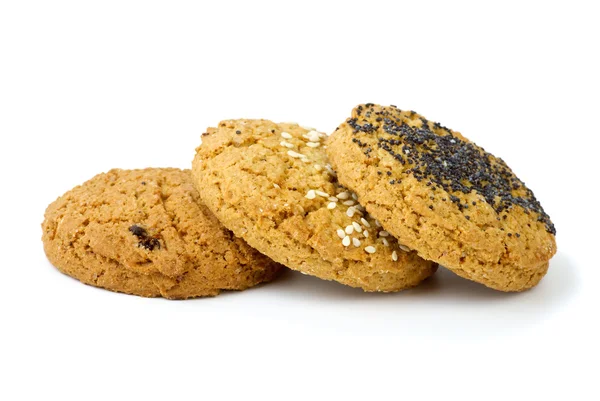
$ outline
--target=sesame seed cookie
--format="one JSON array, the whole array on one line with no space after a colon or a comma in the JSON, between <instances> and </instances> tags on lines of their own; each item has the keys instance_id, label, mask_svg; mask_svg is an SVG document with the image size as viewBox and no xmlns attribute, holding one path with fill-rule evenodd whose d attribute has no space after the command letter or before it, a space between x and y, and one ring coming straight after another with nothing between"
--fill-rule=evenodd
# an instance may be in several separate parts
<instances>
[{"instance_id":1,"label":"sesame seed cookie","mask_svg":"<svg viewBox=\"0 0 600 401\"><path fill-rule=\"evenodd\" d=\"M44 249L49 260L62 272L87 284L115 291L149 297L161 297L177 299L216 295L222 290L242 290L272 279L279 269L279 265L253 249L222 226L202 203L192 183L190 170L165 169L114 170L98 175L60 197L47 208L42 226Z\"/></svg>"},{"instance_id":2,"label":"sesame seed cookie","mask_svg":"<svg viewBox=\"0 0 600 401\"><path fill-rule=\"evenodd\" d=\"M198 147L192 171L204 202L224 225L261 252L292 269L327 280L332 280L368 291L391 292L414 286L432 274L437 266L418 257L415 252L409 252L379 226L356 201L357 197L338 184L334 172L328 162L323 144L326 134L291 123L278 124L265 120L227 120L220 123L217 128L209 128L202 138L202 145Z\"/></svg>"},{"instance_id":3,"label":"sesame seed cookie","mask_svg":"<svg viewBox=\"0 0 600 401\"><path fill-rule=\"evenodd\" d=\"M327 152L342 184L355 191L366 210L379 220L384 228L408 247L417 251L420 256L445 266L461 276L501 291L521 291L536 285L546 273L549 259L556 253L555 229L550 219L532 193L502 160L486 152L457 132L431 122L413 111L402 111L394 106L389 107L367 104L357 106L350 117L329 138Z\"/></svg>"}]
</instances>

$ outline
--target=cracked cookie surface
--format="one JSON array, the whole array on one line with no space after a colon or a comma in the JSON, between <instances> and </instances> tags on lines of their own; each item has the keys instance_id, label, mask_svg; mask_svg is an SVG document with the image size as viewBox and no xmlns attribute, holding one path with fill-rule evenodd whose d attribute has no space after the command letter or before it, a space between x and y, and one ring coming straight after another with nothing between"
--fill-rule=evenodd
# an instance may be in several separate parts
<instances>
[{"instance_id":1,"label":"cracked cookie surface","mask_svg":"<svg viewBox=\"0 0 600 401\"><path fill-rule=\"evenodd\" d=\"M556 253L555 229L550 219L532 193L502 160L486 152L457 132L427 120L413 111L403 111L394 106L386 107L372 104L358 105L349 117L329 138L327 151L341 183L355 191L366 210L379 220L385 229L424 258L440 263L461 276L501 291L521 291L536 285L546 273L549 259Z\"/></svg>"},{"instance_id":2,"label":"cracked cookie surface","mask_svg":"<svg viewBox=\"0 0 600 401\"><path fill-rule=\"evenodd\" d=\"M414 286L432 274L438 266L422 259L392 238L365 211L356 201L356 195L339 185L328 162L323 145L325 134L291 123L277 124L267 120L227 120L203 134L202 145L198 147L192 171L204 202L223 224L254 247L274 260L300 272L369 291L391 292Z\"/></svg>"},{"instance_id":3,"label":"cracked cookie surface","mask_svg":"<svg viewBox=\"0 0 600 401\"><path fill-rule=\"evenodd\" d=\"M242 290L273 278L281 266L255 250L220 224L213 214L202 204L192 183L190 171L167 168L138 170L113 170L99 175L66 193L48 206L42 226L44 248L48 258L60 271L87 284L119 292L144 296L177 299L216 295L222 290Z\"/></svg>"}]
</instances>

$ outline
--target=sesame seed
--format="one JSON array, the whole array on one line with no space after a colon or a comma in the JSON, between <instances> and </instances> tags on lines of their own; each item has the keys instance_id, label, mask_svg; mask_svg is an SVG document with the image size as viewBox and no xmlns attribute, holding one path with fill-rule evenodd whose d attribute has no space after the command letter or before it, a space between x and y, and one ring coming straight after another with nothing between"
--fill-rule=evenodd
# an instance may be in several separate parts
<instances>
[{"instance_id":1,"label":"sesame seed","mask_svg":"<svg viewBox=\"0 0 600 401\"><path fill-rule=\"evenodd\" d=\"M359 239L355 238L352 239L353 244L355 247L359 247L361 245L361 241Z\"/></svg>"},{"instance_id":2,"label":"sesame seed","mask_svg":"<svg viewBox=\"0 0 600 401\"><path fill-rule=\"evenodd\" d=\"M314 166L315 170L320 171L322 171L322 166L318 164L315 164Z\"/></svg>"},{"instance_id":3,"label":"sesame seed","mask_svg":"<svg viewBox=\"0 0 600 401\"><path fill-rule=\"evenodd\" d=\"M287 139L291 139L293 138L292 135L286 132L282 132L281 135L283 138Z\"/></svg>"},{"instance_id":4,"label":"sesame seed","mask_svg":"<svg viewBox=\"0 0 600 401\"><path fill-rule=\"evenodd\" d=\"M307 146L314 148L321 146L320 145L320 143L316 142L307 142Z\"/></svg>"},{"instance_id":5,"label":"sesame seed","mask_svg":"<svg viewBox=\"0 0 600 401\"><path fill-rule=\"evenodd\" d=\"M353 233L354 231L354 227L352 225L348 225L345 229L345 233L349 235Z\"/></svg>"},{"instance_id":6,"label":"sesame seed","mask_svg":"<svg viewBox=\"0 0 600 401\"><path fill-rule=\"evenodd\" d=\"M339 230L338 228L336 232L339 238L342 239L345 237L345 233L343 229L340 228Z\"/></svg>"},{"instance_id":7,"label":"sesame seed","mask_svg":"<svg viewBox=\"0 0 600 401\"><path fill-rule=\"evenodd\" d=\"M288 155L294 158L305 158L306 156L304 155L290 150L290 151L287 152Z\"/></svg>"},{"instance_id":8,"label":"sesame seed","mask_svg":"<svg viewBox=\"0 0 600 401\"><path fill-rule=\"evenodd\" d=\"M294 145L290 143L285 141L282 141L281 140L280 145L291 149L292 148L294 148Z\"/></svg>"},{"instance_id":9,"label":"sesame seed","mask_svg":"<svg viewBox=\"0 0 600 401\"><path fill-rule=\"evenodd\" d=\"M305 196L305 198L310 199L315 199L316 195L315 190L309 190Z\"/></svg>"},{"instance_id":10,"label":"sesame seed","mask_svg":"<svg viewBox=\"0 0 600 401\"><path fill-rule=\"evenodd\" d=\"M348 201L344 201L343 204L347 206L352 206L356 203L352 200L346 200Z\"/></svg>"},{"instance_id":11,"label":"sesame seed","mask_svg":"<svg viewBox=\"0 0 600 401\"><path fill-rule=\"evenodd\" d=\"M332 202L337 202L339 201L338 198L334 197L335 196L331 196L327 199Z\"/></svg>"},{"instance_id":12,"label":"sesame seed","mask_svg":"<svg viewBox=\"0 0 600 401\"><path fill-rule=\"evenodd\" d=\"M398 259L398 255L396 251L393 251L392 254L392 259L393 261L397 261Z\"/></svg>"},{"instance_id":13,"label":"sesame seed","mask_svg":"<svg viewBox=\"0 0 600 401\"><path fill-rule=\"evenodd\" d=\"M366 230L364 230L363 233L364 237L367 238L368 238L369 234L370 233Z\"/></svg>"},{"instance_id":14,"label":"sesame seed","mask_svg":"<svg viewBox=\"0 0 600 401\"><path fill-rule=\"evenodd\" d=\"M386 238L382 238L382 242L384 245L384 246L388 247L389 245L389 243L387 239Z\"/></svg>"},{"instance_id":15,"label":"sesame seed","mask_svg":"<svg viewBox=\"0 0 600 401\"><path fill-rule=\"evenodd\" d=\"M377 227L381 227L381 225L379 221L377 220L375 220L375 224Z\"/></svg>"},{"instance_id":16,"label":"sesame seed","mask_svg":"<svg viewBox=\"0 0 600 401\"><path fill-rule=\"evenodd\" d=\"M356 222L352 222L352 226L353 226L355 231L359 233L362 232L362 226L361 226Z\"/></svg>"},{"instance_id":17,"label":"sesame seed","mask_svg":"<svg viewBox=\"0 0 600 401\"><path fill-rule=\"evenodd\" d=\"M349 195L349 193L345 191L346 192L342 192L336 195L337 198L343 200L348 199Z\"/></svg>"},{"instance_id":18,"label":"sesame seed","mask_svg":"<svg viewBox=\"0 0 600 401\"><path fill-rule=\"evenodd\" d=\"M379 231L378 235L381 237L385 237L389 236L389 232L385 231L386 230L382 230L380 231Z\"/></svg>"},{"instance_id":19,"label":"sesame seed","mask_svg":"<svg viewBox=\"0 0 600 401\"><path fill-rule=\"evenodd\" d=\"M364 249L367 253L372 254L376 252L376 248L373 246L368 246L364 248Z\"/></svg>"},{"instance_id":20,"label":"sesame seed","mask_svg":"<svg viewBox=\"0 0 600 401\"><path fill-rule=\"evenodd\" d=\"M361 222L365 227L369 228L371 227L369 222L364 218L361 218Z\"/></svg>"},{"instance_id":21,"label":"sesame seed","mask_svg":"<svg viewBox=\"0 0 600 401\"><path fill-rule=\"evenodd\" d=\"M280 186L278 184L274 183L273 182L273 186L278 189L280 189Z\"/></svg>"},{"instance_id":22,"label":"sesame seed","mask_svg":"<svg viewBox=\"0 0 600 401\"><path fill-rule=\"evenodd\" d=\"M313 142L319 142L321 137L319 132L317 131L312 130L306 135L307 139L308 139Z\"/></svg>"},{"instance_id":23,"label":"sesame seed","mask_svg":"<svg viewBox=\"0 0 600 401\"><path fill-rule=\"evenodd\" d=\"M349 246L351 241L349 235L348 237L347 235L343 238L342 243L345 247Z\"/></svg>"},{"instance_id":24,"label":"sesame seed","mask_svg":"<svg viewBox=\"0 0 600 401\"><path fill-rule=\"evenodd\" d=\"M409 252L411 251L410 248L409 248L402 244L398 244L399 247L402 251Z\"/></svg>"},{"instance_id":25,"label":"sesame seed","mask_svg":"<svg viewBox=\"0 0 600 401\"><path fill-rule=\"evenodd\" d=\"M331 209L330 210L335 208L337 204L334 202L330 202L329 204L328 202L327 209Z\"/></svg>"},{"instance_id":26,"label":"sesame seed","mask_svg":"<svg viewBox=\"0 0 600 401\"><path fill-rule=\"evenodd\" d=\"M355 208L353 207L349 207L346 213L348 217L353 217L355 213Z\"/></svg>"},{"instance_id":27,"label":"sesame seed","mask_svg":"<svg viewBox=\"0 0 600 401\"><path fill-rule=\"evenodd\" d=\"M330 165L328 163L325 167L329 174L330 174L335 177L337 176L337 175Z\"/></svg>"},{"instance_id":28,"label":"sesame seed","mask_svg":"<svg viewBox=\"0 0 600 401\"><path fill-rule=\"evenodd\" d=\"M358 197L356 193L352 193L352 197L356 202L358 199Z\"/></svg>"},{"instance_id":29,"label":"sesame seed","mask_svg":"<svg viewBox=\"0 0 600 401\"><path fill-rule=\"evenodd\" d=\"M328 198L329 196L330 195L325 192L319 190L315 190L315 193L320 196L323 197L324 197Z\"/></svg>"},{"instance_id":30,"label":"sesame seed","mask_svg":"<svg viewBox=\"0 0 600 401\"><path fill-rule=\"evenodd\" d=\"M310 161L310 159L307 159L309 158L305 156L301 158L301 161L305 163L309 163Z\"/></svg>"}]
</instances>

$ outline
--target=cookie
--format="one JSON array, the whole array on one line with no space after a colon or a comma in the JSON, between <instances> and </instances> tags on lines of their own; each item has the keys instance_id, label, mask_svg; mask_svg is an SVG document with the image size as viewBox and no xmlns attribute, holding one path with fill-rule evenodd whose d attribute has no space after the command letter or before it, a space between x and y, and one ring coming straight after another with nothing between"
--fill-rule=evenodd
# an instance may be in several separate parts
<instances>
[{"instance_id":1,"label":"cookie","mask_svg":"<svg viewBox=\"0 0 600 401\"><path fill-rule=\"evenodd\" d=\"M216 295L222 290L242 290L272 279L279 269L279 265L250 247L222 226L202 203L192 183L190 170L165 169L114 170L98 175L60 197L47 208L42 226L44 249L49 260L62 272L87 284L115 291L149 297L161 297L177 299Z\"/></svg>"},{"instance_id":2,"label":"cookie","mask_svg":"<svg viewBox=\"0 0 600 401\"><path fill-rule=\"evenodd\" d=\"M546 273L549 259L556 253L555 228L535 196L501 159L493 156L458 133L426 119L413 111L403 111L393 106L389 107L367 104L356 107L347 121L340 125L327 141L327 152L342 184L355 191L368 212L380 221L383 227L401 242L424 258L441 264L461 276L501 291L521 291L536 285Z\"/></svg>"},{"instance_id":3,"label":"cookie","mask_svg":"<svg viewBox=\"0 0 600 401\"><path fill-rule=\"evenodd\" d=\"M435 264L421 259L413 252L408 252L372 219L356 201L356 196L338 184L334 172L328 162L323 144L326 134L291 123L278 124L265 120L227 120L220 123L217 128L209 128L202 138L202 145L198 147L192 170L203 201L225 226L244 239L253 247L280 263L300 272L368 291L391 292L414 286L432 274L436 268Z\"/></svg>"}]
</instances>

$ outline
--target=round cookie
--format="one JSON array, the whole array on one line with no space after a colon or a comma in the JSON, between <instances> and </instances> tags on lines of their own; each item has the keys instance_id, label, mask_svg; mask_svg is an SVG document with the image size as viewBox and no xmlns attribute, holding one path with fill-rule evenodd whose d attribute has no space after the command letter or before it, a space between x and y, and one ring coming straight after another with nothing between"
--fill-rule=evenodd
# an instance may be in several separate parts
<instances>
[{"instance_id":1,"label":"round cookie","mask_svg":"<svg viewBox=\"0 0 600 401\"><path fill-rule=\"evenodd\" d=\"M115 291L149 297L177 299L216 295L222 290L242 290L273 278L281 266L255 250L222 226L202 203L191 181L190 170L165 169L114 170L98 175L60 197L47 208L42 226L44 249L49 260L62 272L87 284Z\"/></svg>"},{"instance_id":2,"label":"round cookie","mask_svg":"<svg viewBox=\"0 0 600 401\"><path fill-rule=\"evenodd\" d=\"M327 135L290 123L276 124L266 120L229 120L220 122L217 128L209 128L203 136L193 163L193 174L203 201L223 224L258 250L275 260L295 270L327 280L332 280L368 291L391 292L414 286L432 274L437 267L434 263L422 260L413 252L408 252L383 230L356 202L356 196L339 185L328 162L322 141Z\"/></svg>"},{"instance_id":3,"label":"round cookie","mask_svg":"<svg viewBox=\"0 0 600 401\"><path fill-rule=\"evenodd\" d=\"M458 133L426 119L413 111L402 111L394 106L389 107L367 104L356 107L348 120L338 127L328 140L327 152L342 184L354 190L367 211L380 221L383 227L408 247L417 251L420 256L445 266L461 276L501 291L521 291L536 285L546 273L549 259L556 253L555 229L550 219L532 193L502 160L491 155Z\"/></svg>"}]
</instances>

